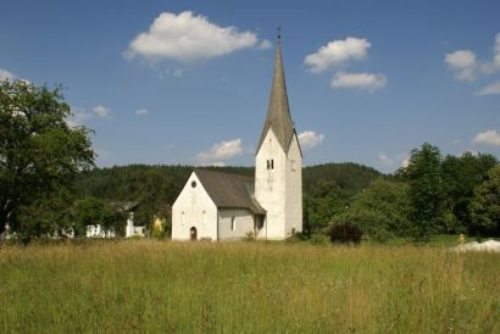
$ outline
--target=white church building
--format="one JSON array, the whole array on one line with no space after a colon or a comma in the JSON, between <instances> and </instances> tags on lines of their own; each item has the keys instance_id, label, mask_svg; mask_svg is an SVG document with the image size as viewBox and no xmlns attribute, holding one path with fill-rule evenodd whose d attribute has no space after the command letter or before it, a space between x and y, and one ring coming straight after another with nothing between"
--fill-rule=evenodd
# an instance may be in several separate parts
<instances>
[{"instance_id":1,"label":"white church building","mask_svg":"<svg viewBox=\"0 0 500 334\"><path fill-rule=\"evenodd\" d=\"M255 159L255 178L198 168L192 172L187 182L172 207L172 240L209 240L214 241L232 239L240 239L253 234L257 239L283 240L302 230L302 152L290 113L282 60L280 36L278 35L275 58L275 65L267 115L258 144Z\"/></svg>"}]
</instances>

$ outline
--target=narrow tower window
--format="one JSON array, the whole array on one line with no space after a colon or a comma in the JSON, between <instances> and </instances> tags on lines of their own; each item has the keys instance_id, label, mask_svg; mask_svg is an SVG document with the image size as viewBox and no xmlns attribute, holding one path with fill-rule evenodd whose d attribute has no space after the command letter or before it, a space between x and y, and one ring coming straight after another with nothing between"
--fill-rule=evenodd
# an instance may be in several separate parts
<instances>
[{"instance_id":1,"label":"narrow tower window","mask_svg":"<svg viewBox=\"0 0 500 334\"><path fill-rule=\"evenodd\" d=\"M274 161L273 159L269 159L268 161L267 159L267 167L268 171L270 168L271 170L274 169Z\"/></svg>"},{"instance_id":2,"label":"narrow tower window","mask_svg":"<svg viewBox=\"0 0 500 334\"><path fill-rule=\"evenodd\" d=\"M235 216L232 216L231 219L231 229L233 232L236 228L235 223Z\"/></svg>"}]
</instances>

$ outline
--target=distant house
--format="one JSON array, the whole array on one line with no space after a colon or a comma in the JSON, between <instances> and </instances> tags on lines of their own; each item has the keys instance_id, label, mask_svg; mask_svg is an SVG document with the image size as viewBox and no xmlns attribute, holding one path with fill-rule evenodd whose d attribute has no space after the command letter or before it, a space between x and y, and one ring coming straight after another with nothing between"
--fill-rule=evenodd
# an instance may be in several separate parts
<instances>
[{"instance_id":1,"label":"distant house","mask_svg":"<svg viewBox=\"0 0 500 334\"><path fill-rule=\"evenodd\" d=\"M100 224L95 224L97 225L87 225L86 228L86 237L89 238L112 238L116 237L116 233L115 233L114 229L106 229L102 228Z\"/></svg>"},{"instance_id":2,"label":"distant house","mask_svg":"<svg viewBox=\"0 0 500 334\"><path fill-rule=\"evenodd\" d=\"M135 226L134 223L134 212L129 212L129 214L126 225L125 233L125 237L144 237L146 234L146 227L144 226Z\"/></svg>"},{"instance_id":3,"label":"distant house","mask_svg":"<svg viewBox=\"0 0 500 334\"><path fill-rule=\"evenodd\" d=\"M193 172L172 207L172 240L190 240L207 239L211 240L240 239L250 233L259 239L267 239L282 240L302 230L302 153L289 109L282 58L280 37L278 36L275 58L275 65L267 115L258 144L255 159L255 179L227 173L198 169Z\"/></svg>"},{"instance_id":4,"label":"distant house","mask_svg":"<svg viewBox=\"0 0 500 334\"><path fill-rule=\"evenodd\" d=\"M144 237L146 233L146 226L134 226L134 213L140 205L140 201L136 201L134 202L128 202L122 203L121 207L124 212L128 213L128 216L126 224L125 233L125 237L129 238L130 237Z\"/></svg>"},{"instance_id":5,"label":"distant house","mask_svg":"<svg viewBox=\"0 0 500 334\"><path fill-rule=\"evenodd\" d=\"M139 200L134 202L116 202L111 205L118 211L124 212L128 214L128 215L125 227L125 237L144 237L146 234L146 226L134 226L134 213L137 209L140 204ZM99 224L94 225L87 225L86 230L86 237L91 238L116 238L116 231L113 229L105 229Z\"/></svg>"}]
</instances>

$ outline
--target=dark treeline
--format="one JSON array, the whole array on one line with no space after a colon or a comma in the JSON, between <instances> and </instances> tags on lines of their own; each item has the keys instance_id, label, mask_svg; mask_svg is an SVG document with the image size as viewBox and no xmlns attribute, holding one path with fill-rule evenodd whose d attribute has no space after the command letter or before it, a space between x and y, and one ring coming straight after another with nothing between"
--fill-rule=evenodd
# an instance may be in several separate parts
<instances>
[{"instance_id":1,"label":"dark treeline","mask_svg":"<svg viewBox=\"0 0 500 334\"><path fill-rule=\"evenodd\" d=\"M308 214L319 214L321 217L309 217L308 221L325 228L341 224L354 224L361 228L366 237L382 241L395 237L410 237L417 241L428 241L433 234L445 234L466 233L476 237L495 236L500 235L500 167L496 158L488 154L473 155L467 152L460 156L443 156L438 148L426 143L421 148L412 150L408 166L397 171L393 177L379 178L351 198L351 202L346 201L345 208L341 208L342 191L328 187L316 190L324 193L312 198L311 204L323 206L322 210L308 210ZM331 209L337 202L337 210ZM327 213L328 207L333 211Z\"/></svg>"},{"instance_id":2,"label":"dark treeline","mask_svg":"<svg viewBox=\"0 0 500 334\"><path fill-rule=\"evenodd\" d=\"M162 216L169 219L169 210L194 168L193 166L131 165L106 168L96 168L89 172L80 175L75 184L76 193L78 198L98 198L109 202L118 201L140 201L141 203L137 211L135 220L136 224L150 226L154 216ZM350 202L355 195L377 178L382 177L381 173L372 168L352 163L331 163L322 165L307 167L303 169L304 195L306 203L319 201L332 192L338 192L343 204L340 207ZM253 176L254 172L254 167L208 167L216 170ZM323 207L312 204L309 210L322 210ZM327 212L336 212L335 208L340 205L336 202L334 208L329 208ZM325 220L329 219L328 214L324 214ZM320 216L313 212L312 216ZM324 192L318 191L325 188Z\"/></svg>"},{"instance_id":3,"label":"dark treeline","mask_svg":"<svg viewBox=\"0 0 500 334\"><path fill-rule=\"evenodd\" d=\"M372 168L352 163L334 163L305 167L303 171L304 228L306 234L327 233L332 225L350 223L361 228L366 238L384 241L394 237L410 237L420 241L427 241L431 235L438 233L466 233L479 236L494 236L499 234L499 167L496 159L493 155L464 153L460 156L442 156L438 148L425 143L421 148L412 151L408 166L400 169L393 175L385 175ZM136 224L149 226L155 215L169 218L170 208L192 171L193 166L161 166L131 165L111 168L97 168L79 177L76 183L78 197L94 197L109 201L142 201L136 216ZM250 167L209 167L218 170L252 176L255 170Z\"/></svg>"}]
</instances>

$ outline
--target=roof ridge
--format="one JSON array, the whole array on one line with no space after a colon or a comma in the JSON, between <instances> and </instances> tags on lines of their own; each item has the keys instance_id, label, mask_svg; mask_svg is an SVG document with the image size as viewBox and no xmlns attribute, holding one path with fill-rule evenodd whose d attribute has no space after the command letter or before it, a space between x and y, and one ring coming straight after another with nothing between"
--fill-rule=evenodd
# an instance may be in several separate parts
<instances>
[{"instance_id":1,"label":"roof ridge","mask_svg":"<svg viewBox=\"0 0 500 334\"><path fill-rule=\"evenodd\" d=\"M234 176L238 176L238 177L254 179L254 176L241 174L227 171L221 171L210 169L209 170L210 167L196 167L195 166L194 171L198 171L214 173L229 175Z\"/></svg>"},{"instance_id":2,"label":"roof ridge","mask_svg":"<svg viewBox=\"0 0 500 334\"><path fill-rule=\"evenodd\" d=\"M235 208L245 208L256 214L261 214L263 210L252 197L254 194L254 179L249 176L201 168L198 168L193 171L198 177L201 183L216 206L220 207Z\"/></svg>"}]
</instances>

